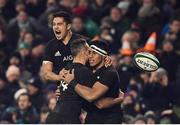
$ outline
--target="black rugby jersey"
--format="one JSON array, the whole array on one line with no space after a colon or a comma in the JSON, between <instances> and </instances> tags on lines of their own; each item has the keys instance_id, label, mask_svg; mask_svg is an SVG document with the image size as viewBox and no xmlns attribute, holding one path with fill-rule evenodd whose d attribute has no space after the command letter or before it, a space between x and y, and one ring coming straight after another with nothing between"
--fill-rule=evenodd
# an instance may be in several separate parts
<instances>
[{"instance_id":1,"label":"black rugby jersey","mask_svg":"<svg viewBox=\"0 0 180 125\"><path fill-rule=\"evenodd\" d=\"M69 124L70 123L78 123L79 118L81 111L81 109L83 105L85 100L76 93L73 87L67 84L62 81L61 82L60 87L61 95L59 98L57 107L58 105L59 114L63 119L60 120L62 121L61 123ZM92 72L92 71L87 68L86 66L79 63L69 63L65 68L69 70L74 69L74 73L75 79L79 84L84 85L88 87L92 87L96 80L96 78Z\"/></svg>"},{"instance_id":2,"label":"black rugby jersey","mask_svg":"<svg viewBox=\"0 0 180 125\"><path fill-rule=\"evenodd\" d=\"M121 122L122 114L121 108L120 105L115 105L109 108L102 109L98 109L95 105L91 104L87 110L87 112L86 123L95 124L93 123L100 124L108 124L119 123ZM113 98L117 98L119 94L120 84L119 76L117 71L113 67L109 66L111 67L103 67L99 69L94 73L96 77L96 80L100 82L102 84L108 87L110 89L101 97L104 98L109 97Z\"/></svg>"},{"instance_id":3,"label":"black rugby jersey","mask_svg":"<svg viewBox=\"0 0 180 125\"><path fill-rule=\"evenodd\" d=\"M89 39L88 38L78 34L74 34L73 32L72 36L67 45L65 45L62 41L58 40L55 38L48 42L46 46L44 55L43 57L43 61L49 61L53 63L53 72L57 73L70 62L72 62L73 59L70 48L70 43L75 40L78 39L82 38L87 40L87 43Z\"/></svg>"}]
</instances>

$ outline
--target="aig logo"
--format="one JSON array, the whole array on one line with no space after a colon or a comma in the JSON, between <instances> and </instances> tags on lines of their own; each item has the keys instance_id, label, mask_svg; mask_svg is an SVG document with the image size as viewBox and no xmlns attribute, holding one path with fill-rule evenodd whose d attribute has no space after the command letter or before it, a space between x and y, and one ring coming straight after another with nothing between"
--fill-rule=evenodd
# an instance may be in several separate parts
<instances>
[{"instance_id":1,"label":"aig logo","mask_svg":"<svg viewBox=\"0 0 180 125\"><path fill-rule=\"evenodd\" d=\"M73 60L73 59L72 55L68 55L70 56L65 56L63 59L63 63L65 61L69 61Z\"/></svg>"}]
</instances>

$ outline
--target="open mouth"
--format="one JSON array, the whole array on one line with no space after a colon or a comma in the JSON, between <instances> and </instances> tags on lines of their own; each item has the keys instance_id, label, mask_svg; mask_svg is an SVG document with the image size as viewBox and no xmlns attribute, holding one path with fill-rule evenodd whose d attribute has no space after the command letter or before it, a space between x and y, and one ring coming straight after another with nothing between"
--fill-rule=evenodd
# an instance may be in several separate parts
<instances>
[{"instance_id":1,"label":"open mouth","mask_svg":"<svg viewBox=\"0 0 180 125\"><path fill-rule=\"evenodd\" d=\"M55 31L56 34L59 35L61 34L61 31Z\"/></svg>"}]
</instances>

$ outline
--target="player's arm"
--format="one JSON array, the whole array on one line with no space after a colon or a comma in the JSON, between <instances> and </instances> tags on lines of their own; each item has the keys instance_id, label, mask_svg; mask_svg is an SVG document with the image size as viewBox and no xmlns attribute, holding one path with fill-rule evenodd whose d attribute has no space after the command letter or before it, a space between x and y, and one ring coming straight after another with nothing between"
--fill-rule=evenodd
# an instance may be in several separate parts
<instances>
[{"instance_id":1,"label":"player's arm","mask_svg":"<svg viewBox=\"0 0 180 125\"><path fill-rule=\"evenodd\" d=\"M88 101L91 102L99 98L107 92L109 88L106 86L97 81L93 86L92 88L79 84L78 83L75 87L75 91L82 97Z\"/></svg>"},{"instance_id":2,"label":"player's arm","mask_svg":"<svg viewBox=\"0 0 180 125\"><path fill-rule=\"evenodd\" d=\"M107 97L105 98L100 99L95 102L96 107L100 108L98 109L108 108L112 106L117 104L121 104L124 98L124 94L121 90L119 93L119 96L116 98Z\"/></svg>"},{"instance_id":3,"label":"player's arm","mask_svg":"<svg viewBox=\"0 0 180 125\"><path fill-rule=\"evenodd\" d=\"M50 41L46 46L45 51L43 57L42 67L42 71L44 79L48 81L48 80L51 81L58 81L60 80L59 75L55 74L53 71L54 54L53 48L55 47L51 44L51 43Z\"/></svg>"},{"instance_id":4,"label":"player's arm","mask_svg":"<svg viewBox=\"0 0 180 125\"><path fill-rule=\"evenodd\" d=\"M73 86L76 92L83 98L90 102L91 102L99 98L105 93L107 92L109 88L107 87L109 86L104 85L97 81L97 83L96 81L92 88L88 87L76 82L74 79L73 81L74 77L74 70L71 71L71 74L69 70L62 69L62 70L58 73L63 75L61 76L65 76L60 78L63 80L67 83ZM90 74L86 76L88 76L88 78L92 75ZM88 72L84 72L85 74ZM94 84L94 81L93 82Z\"/></svg>"},{"instance_id":5,"label":"player's arm","mask_svg":"<svg viewBox=\"0 0 180 125\"><path fill-rule=\"evenodd\" d=\"M96 83L95 81L95 83L92 88L88 88L88 87L77 84L75 87L75 91L81 96L90 102L95 101L97 99L98 99L108 91L112 84L113 85L114 83L116 78L116 74L113 72L106 72L104 73L103 73Z\"/></svg>"},{"instance_id":6,"label":"player's arm","mask_svg":"<svg viewBox=\"0 0 180 125\"><path fill-rule=\"evenodd\" d=\"M53 63L49 61L43 61L42 68L43 76L45 80L55 81L59 81L60 80L60 76L54 73L53 73L52 69L53 71Z\"/></svg>"},{"instance_id":7,"label":"player's arm","mask_svg":"<svg viewBox=\"0 0 180 125\"><path fill-rule=\"evenodd\" d=\"M70 72L63 69L65 71L60 71L60 74L64 74L63 72L67 72L65 74L66 74L64 78L61 78L67 83L74 87L75 91L83 98L90 102L94 101L99 98L103 95L109 90L108 83L106 84L105 82L106 80L103 81L104 84L103 84L98 81L96 81L92 87L93 88L88 87L76 82L74 79L73 81L74 77L74 73L70 73ZM90 77L91 75L92 74L87 75ZM83 72L86 73L88 72Z\"/></svg>"}]
</instances>

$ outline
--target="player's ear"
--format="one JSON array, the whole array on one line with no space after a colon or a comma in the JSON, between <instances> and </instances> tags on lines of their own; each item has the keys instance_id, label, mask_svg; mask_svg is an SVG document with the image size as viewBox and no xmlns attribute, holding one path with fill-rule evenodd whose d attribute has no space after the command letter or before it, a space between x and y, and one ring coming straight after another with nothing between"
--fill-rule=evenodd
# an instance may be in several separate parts
<instances>
[{"instance_id":1,"label":"player's ear","mask_svg":"<svg viewBox=\"0 0 180 125\"><path fill-rule=\"evenodd\" d=\"M71 24L68 24L67 27L68 30L72 29L71 28Z\"/></svg>"}]
</instances>

